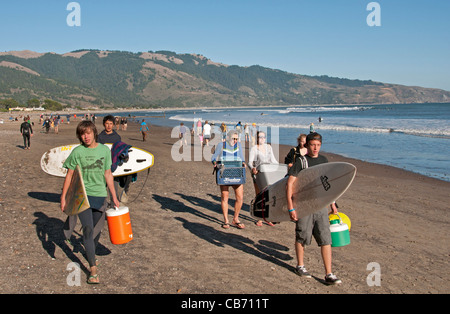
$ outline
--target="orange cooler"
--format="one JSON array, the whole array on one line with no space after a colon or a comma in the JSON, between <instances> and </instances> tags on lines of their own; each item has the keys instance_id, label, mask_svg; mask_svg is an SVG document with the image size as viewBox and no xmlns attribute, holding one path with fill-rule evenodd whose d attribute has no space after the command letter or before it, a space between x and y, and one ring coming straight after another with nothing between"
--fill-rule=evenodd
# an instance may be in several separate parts
<instances>
[{"instance_id":1,"label":"orange cooler","mask_svg":"<svg viewBox=\"0 0 450 314\"><path fill-rule=\"evenodd\" d=\"M106 212L107 219L109 231L110 239L113 244L123 244L127 243L132 240L133 237L129 212L129 208L124 206L120 206L122 207L108 209Z\"/></svg>"}]
</instances>

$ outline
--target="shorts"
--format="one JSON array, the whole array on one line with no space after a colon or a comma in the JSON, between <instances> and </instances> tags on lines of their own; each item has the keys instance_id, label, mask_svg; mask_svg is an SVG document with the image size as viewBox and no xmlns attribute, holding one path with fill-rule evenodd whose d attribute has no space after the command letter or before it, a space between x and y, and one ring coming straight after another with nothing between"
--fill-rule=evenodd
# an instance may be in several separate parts
<instances>
[{"instance_id":1,"label":"shorts","mask_svg":"<svg viewBox=\"0 0 450 314\"><path fill-rule=\"evenodd\" d=\"M328 217L328 208L324 208L317 212L300 219L296 223L296 241L304 245L310 245L312 240L313 235L318 245L318 246L331 245L331 238L330 225Z\"/></svg>"}]
</instances>

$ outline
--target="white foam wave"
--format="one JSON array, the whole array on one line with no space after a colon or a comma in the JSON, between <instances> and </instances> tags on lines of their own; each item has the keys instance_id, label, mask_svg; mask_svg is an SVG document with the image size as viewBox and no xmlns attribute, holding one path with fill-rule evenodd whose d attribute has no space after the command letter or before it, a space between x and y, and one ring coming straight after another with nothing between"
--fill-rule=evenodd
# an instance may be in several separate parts
<instances>
[{"instance_id":1,"label":"white foam wave","mask_svg":"<svg viewBox=\"0 0 450 314\"><path fill-rule=\"evenodd\" d=\"M286 113L293 112L316 112L335 111L333 112L342 111L361 111L373 109L375 107L369 106L341 106L333 107L321 106L319 107L290 107L286 109Z\"/></svg>"},{"instance_id":2,"label":"white foam wave","mask_svg":"<svg viewBox=\"0 0 450 314\"><path fill-rule=\"evenodd\" d=\"M418 129L408 128L408 123L406 122L402 125L392 126L386 123L382 123L378 125L371 125L367 121L366 125L357 125L322 123L315 124L315 130L319 132L322 130L334 131L357 132L380 133L391 133L391 132L408 134L416 136L424 136L446 138L450 138L450 129L446 128L416 128ZM219 125L224 122L229 128L233 128L240 120L243 125L248 124L250 125L254 122L256 122L259 127L276 128L297 129L309 130L310 124L309 122L304 121L297 123L290 123L289 121L277 122L261 121L247 121L243 119L238 120L227 116L228 119L214 120L216 119L208 119L212 124ZM168 118L172 120L191 122L195 122L198 117L183 115L176 115Z\"/></svg>"}]
</instances>

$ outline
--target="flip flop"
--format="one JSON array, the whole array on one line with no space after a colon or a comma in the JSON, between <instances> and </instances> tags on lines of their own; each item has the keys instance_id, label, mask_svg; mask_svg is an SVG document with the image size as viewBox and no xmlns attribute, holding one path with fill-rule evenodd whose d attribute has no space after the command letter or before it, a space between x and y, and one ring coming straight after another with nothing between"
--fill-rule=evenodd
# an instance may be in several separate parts
<instances>
[{"instance_id":1,"label":"flip flop","mask_svg":"<svg viewBox=\"0 0 450 314\"><path fill-rule=\"evenodd\" d=\"M229 223L224 223L223 225L222 223L222 228L227 229L231 228L230 227Z\"/></svg>"},{"instance_id":2,"label":"flip flop","mask_svg":"<svg viewBox=\"0 0 450 314\"><path fill-rule=\"evenodd\" d=\"M94 275L90 275L88 278L87 283L90 284L99 284L99 281L92 281L92 279L96 280L98 278L98 274Z\"/></svg>"},{"instance_id":3,"label":"flip flop","mask_svg":"<svg viewBox=\"0 0 450 314\"><path fill-rule=\"evenodd\" d=\"M238 228L239 229L244 229L245 227L246 226L242 223L240 222L233 222L232 224Z\"/></svg>"}]
</instances>

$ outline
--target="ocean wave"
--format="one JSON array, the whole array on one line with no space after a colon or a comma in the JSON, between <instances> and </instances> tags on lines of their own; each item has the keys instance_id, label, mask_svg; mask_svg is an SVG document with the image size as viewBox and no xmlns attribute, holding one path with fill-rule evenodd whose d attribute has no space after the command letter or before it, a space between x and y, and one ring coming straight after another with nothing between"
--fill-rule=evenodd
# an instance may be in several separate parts
<instances>
[{"instance_id":1,"label":"ocean wave","mask_svg":"<svg viewBox=\"0 0 450 314\"><path fill-rule=\"evenodd\" d=\"M335 112L340 111L361 111L374 109L374 107L372 106L345 106L331 107L321 106L319 107L290 107L285 109L286 113L295 112L322 112L331 111Z\"/></svg>"},{"instance_id":2,"label":"ocean wave","mask_svg":"<svg viewBox=\"0 0 450 314\"><path fill-rule=\"evenodd\" d=\"M348 125L328 124L320 123L315 125L315 130L319 132L322 130L332 131L349 132L385 133L401 133L416 136L442 138L450 139L450 130L434 129L412 129L404 127L365 126ZM283 123L277 122L261 122L257 123L258 127L268 128L293 129L300 129L309 131L310 125L309 123L287 123L285 120ZM234 127L239 121L234 119L224 119L220 120L214 119L207 119L212 123L216 125L221 125L219 124L224 123L230 128ZM183 115L174 115L168 119L187 122L193 122L199 117L195 117ZM247 121L240 119L242 125L248 124L251 125L254 121Z\"/></svg>"}]
</instances>

